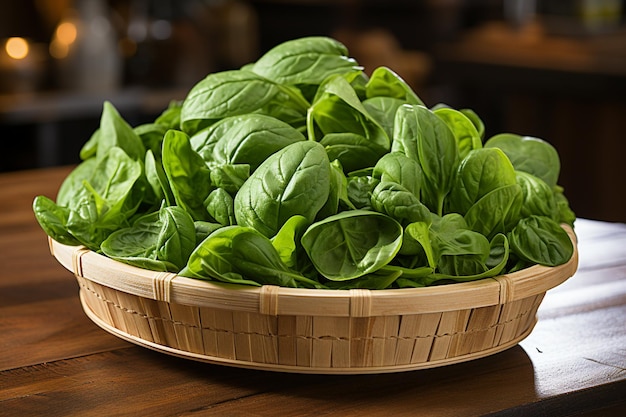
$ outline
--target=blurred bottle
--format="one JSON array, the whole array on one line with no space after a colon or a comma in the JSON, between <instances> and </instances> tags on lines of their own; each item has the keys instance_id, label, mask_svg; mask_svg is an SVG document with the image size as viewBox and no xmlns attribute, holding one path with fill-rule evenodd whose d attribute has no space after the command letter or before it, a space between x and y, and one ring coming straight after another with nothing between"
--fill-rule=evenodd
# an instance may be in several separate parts
<instances>
[{"instance_id":1,"label":"blurred bottle","mask_svg":"<svg viewBox=\"0 0 626 417\"><path fill-rule=\"evenodd\" d=\"M101 0L81 0L76 2L76 8L67 10L65 16L56 28L50 47L50 55L56 59L60 86L65 88L91 92L109 91L118 88L120 84L122 64L117 45L117 36L112 26L107 4Z\"/></svg>"}]
</instances>

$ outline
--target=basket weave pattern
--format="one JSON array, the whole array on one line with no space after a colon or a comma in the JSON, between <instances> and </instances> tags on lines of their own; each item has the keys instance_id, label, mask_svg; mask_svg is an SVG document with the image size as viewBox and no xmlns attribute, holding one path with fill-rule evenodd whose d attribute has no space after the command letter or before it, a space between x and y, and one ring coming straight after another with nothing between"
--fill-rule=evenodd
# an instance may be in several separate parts
<instances>
[{"instance_id":1,"label":"basket weave pattern","mask_svg":"<svg viewBox=\"0 0 626 417\"><path fill-rule=\"evenodd\" d=\"M306 373L376 373L428 368L484 357L515 345L531 332L536 322L536 313L547 290L569 278L577 268L577 252L569 263L556 268L534 267L517 273L484 280L446 286L403 290L302 290L267 286L259 288L223 285L180 277L175 274L149 271L116 262L83 248L66 246L50 240L51 251L61 264L74 273L79 284L81 301L86 314L97 324L113 334L137 344L163 352L196 360L251 368Z\"/></svg>"}]
</instances>

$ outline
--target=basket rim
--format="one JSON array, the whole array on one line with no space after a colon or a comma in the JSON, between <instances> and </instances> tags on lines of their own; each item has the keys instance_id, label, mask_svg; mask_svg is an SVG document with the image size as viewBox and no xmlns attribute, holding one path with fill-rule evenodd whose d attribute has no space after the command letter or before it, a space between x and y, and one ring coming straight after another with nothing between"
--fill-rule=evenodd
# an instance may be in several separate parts
<instances>
[{"instance_id":1,"label":"basket rim","mask_svg":"<svg viewBox=\"0 0 626 417\"><path fill-rule=\"evenodd\" d=\"M576 235L571 227L564 226L574 245L574 253L567 263L554 267L537 265L509 274L467 282L430 287L378 290L357 289L343 290L289 288L270 285L258 287L230 284L183 277L173 273L152 271L119 262L81 246L67 246L48 237L50 251L60 264L77 276L125 293L164 302L201 307L209 307L273 315L298 315L344 317L364 317L431 313L478 308L508 303L543 293L567 280L576 272L578 265L578 251Z\"/></svg>"}]
</instances>

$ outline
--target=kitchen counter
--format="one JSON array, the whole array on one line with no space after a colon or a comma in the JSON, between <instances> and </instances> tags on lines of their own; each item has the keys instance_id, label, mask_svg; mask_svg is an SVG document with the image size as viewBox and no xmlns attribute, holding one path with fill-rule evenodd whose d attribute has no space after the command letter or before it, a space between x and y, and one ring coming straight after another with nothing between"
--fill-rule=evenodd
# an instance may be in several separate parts
<instances>
[{"instance_id":1,"label":"kitchen counter","mask_svg":"<svg viewBox=\"0 0 626 417\"><path fill-rule=\"evenodd\" d=\"M0 274L0 416L178 415L253 416L331 415L352 416L576 416L622 416L626 409L626 224L577 219L580 259L578 272L564 283L548 292L538 312L539 321L532 333L517 346L488 357L441 368L377 375L302 375L234 368L177 358L136 346L105 332L89 320L81 308L76 279L50 255L46 236L34 218L31 206L34 196L42 194L52 198L71 166L0 174L0 260L3 267Z\"/></svg>"}]
</instances>

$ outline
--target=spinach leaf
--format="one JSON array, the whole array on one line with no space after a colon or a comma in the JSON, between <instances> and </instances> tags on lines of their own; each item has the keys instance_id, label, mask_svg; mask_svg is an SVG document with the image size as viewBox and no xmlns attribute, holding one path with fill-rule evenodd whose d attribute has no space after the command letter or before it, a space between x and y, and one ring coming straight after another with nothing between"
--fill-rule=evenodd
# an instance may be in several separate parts
<instances>
[{"instance_id":1,"label":"spinach leaf","mask_svg":"<svg viewBox=\"0 0 626 417\"><path fill-rule=\"evenodd\" d=\"M502 133L492 137L485 143L485 147L494 147L499 148L508 156L516 170L525 172L533 175L543 180L551 187L555 187L558 181L560 170L560 161L559 156L555 148L547 142L539 138L529 137L506 133Z\"/></svg>"},{"instance_id":2,"label":"spinach leaf","mask_svg":"<svg viewBox=\"0 0 626 417\"><path fill-rule=\"evenodd\" d=\"M498 188L516 184L516 172L508 158L499 148L483 148L469 152L459 165L456 177L447 202L450 211L465 214L476 202L489 193Z\"/></svg>"},{"instance_id":3,"label":"spinach leaf","mask_svg":"<svg viewBox=\"0 0 626 417\"><path fill-rule=\"evenodd\" d=\"M194 221L195 234L196 238L196 242L195 247L196 247L213 232L224 226L220 225L222 224L205 221Z\"/></svg>"},{"instance_id":4,"label":"spinach leaf","mask_svg":"<svg viewBox=\"0 0 626 417\"><path fill-rule=\"evenodd\" d=\"M390 141L388 135L382 127L367 111L358 97L355 91L345 78L338 76L334 76L326 80L319 88L317 95L308 112L307 124L309 139L316 140L317 130L324 137L330 134L341 134L325 141L332 140L332 145L337 146L341 143L341 139L345 139L346 145L352 148L368 148L373 155L380 157L390 149ZM341 159L340 155L335 155L332 159L339 159L344 167L348 172L355 169L366 168L370 161L360 164L358 168L349 168L350 164L358 159L352 158L345 160Z\"/></svg>"},{"instance_id":5,"label":"spinach leaf","mask_svg":"<svg viewBox=\"0 0 626 417\"><path fill-rule=\"evenodd\" d=\"M193 252L186 267L178 275L195 278L212 279L229 283L253 285L261 285L265 284L292 287L303 286L313 288L322 288L321 284L289 269L283 262L269 239L253 229L240 226L229 226L217 230L206 238Z\"/></svg>"},{"instance_id":6,"label":"spinach leaf","mask_svg":"<svg viewBox=\"0 0 626 417\"><path fill-rule=\"evenodd\" d=\"M373 169L372 176L383 182L393 182L400 185L409 191L418 198L421 196L421 187L423 180L423 175L421 167L418 162L399 152L392 152L385 155L379 159Z\"/></svg>"},{"instance_id":7,"label":"spinach leaf","mask_svg":"<svg viewBox=\"0 0 626 417\"><path fill-rule=\"evenodd\" d=\"M347 48L337 40L321 36L311 36L287 41L275 46L258 59L251 68L252 71L277 83L284 84L298 85L303 84L318 85L331 75L358 72L361 68L354 59L349 57Z\"/></svg>"},{"instance_id":8,"label":"spinach leaf","mask_svg":"<svg viewBox=\"0 0 626 417\"><path fill-rule=\"evenodd\" d=\"M450 191L459 161L458 150L454 135L445 122L428 109L422 106L403 105L397 110L394 128L394 136L391 150L402 153L415 160L420 164L425 179L422 185L422 197L424 204L434 213L443 215L444 199Z\"/></svg>"},{"instance_id":9,"label":"spinach leaf","mask_svg":"<svg viewBox=\"0 0 626 417\"><path fill-rule=\"evenodd\" d=\"M147 123L135 127L133 130L141 140L146 150L152 151L156 156L160 158L163 138L168 129L165 126L154 123Z\"/></svg>"},{"instance_id":10,"label":"spinach leaf","mask_svg":"<svg viewBox=\"0 0 626 417\"><path fill-rule=\"evenodd\" d=\"M292 123L304 122L309 104L297 90L269 80L253 72L244 70L230 70L210 74L191 89L183 103L181 111L181 126L184 131L191 135L225 117L261 112L265 114L274 115L287 113L299 120L285 120ZM295 112L291 114L288 110Z\"/></svg>"},{"instance_id":11,"label":"spinach leaf","mask_svg":"<svg viewBox=\"0 0 626 417\"><path fill-rule=\"evenodd\" d=\"M380 182L380 180L371 176L348 176L347 181L347 191L348 199L356 209L371 209L371 196L374 189Z\"/></svg>"},{"instance_id":12,"label":"spinach leaf","mask_svg":"<svg viewBox=\"0 0 626 417\"><path fill-rule=\"evenodd\" d=\"M516 171L517 182L521 187L523 199L520 211L521 217L527 217L534 215L550 217L554 220L558 221L560 217L560 213L553 190L541 179L525 172L521 171Z\"/></svg>"},{"instance_id":13,"label":"spinach leaf","mask_svg":"<svg viewBox=\"0 0 626 417\"><path fill-rule=\"evenodd\" d=\"M288 268L283 262L280 256L268 238L256 232L239 233L233 237L232 246L232 259L237 268L241 272L244 277L252 277L261 284L276 285L286 287L322 288L324 286L316 281L310 279Z\"/></svg>"},{"instance_id":14,"label":"spinach leaf","mask_svg":"<svg viewBox=\"0 0 626 417\"><path fill-rule=\"evenodd\" d=\"M181 125L181 117L182 101L176 100L171 100L168 106L154 121L155 124L162 126L167 130L171 129L175 129L179 130Z\"/></svg>"},{"instance_id":15,"label":"spinach leaf","mask_svg":"<svg viewBox=\"0 0 626 417\"><path fill-rule=\"evenodd\" d=\"M57 194L56 202L59 206L68 207L76 200L76 195L80 192L83 187L84 180L88 180L93 176L98 164L96 158L89 158L75 167L63 181Z\"/></svg>"},{"instance_id":16,"label":"spinach leaf","mask_svg":"<svg viewBox=\"0 0 626 417\"><path fill-rule=\"evenodd\" d=\"M473 150L482 148L482 140L480 134L471 120L460 111L449 108L441 108L433 111L435 115L442 119L452 131L456 140L457 146L459 150L459 156L461 159L465 158L470 151Z\"/></svg>"},{"instance_id":17,"label":"spinach leaf","mask_svg":"<svg viewBox=\"0 0 626 417\"><path fill-rule=\"evenodd\" d=\"M213 162L217 164L248 164L252 172L268 157L272 154L290 144L306 140L303 134L288 124L273 117L261 114L247 114L224 118L204 131L190 138L193 149L201 155L206 162Z\"/></svg>"},{"instance_id":18,"label":"spinach leaf","mask_svg":"<svg viewBox=\"0 0 626 417\"><path fill-rule=\"evenodd\" d=\"M498 234L490 241L490 248L488 258L483 262L484 268L483 272L468 275L458 274L447 274L438 272L422 277L417 280L423 286L432 285L439 282L462 282L473 281L486 278L495 277L503 272L509 258L510 249L508 240L504 234Z\"/></svg>"},{"instance_id":19,"label":"spinach leaf","mask_svg":"<svg viewBox=\"0 0 626 417\"><path fill-rule=\"evenodd\" d=\"M573 254L573 244L567 232L556 222L548 217L542 216L531 216L522 219L508 235L512 251L520 258L533 264L538 264L548 266L557 266L565 263L570 259Z\"/></svg>"},{"instance_id":20,"label":"spinach leaf","mask_svg":"<svg viewBox=\"0 0 626 417\"><path fill-rule=\"evenodd\" d=\"M572 228L576 219L576 215L570 207L568 199L565 196L563 187L557 186L553 188L555 202L559 213L559 223L564 223L570 225Z\"/></svg>"},{"instance_id":21,"label":"spinach leaf","mask_svg":"<svg viewBox=\"0 0 626 417\"><path fill-rule=\"evenodd\" d=\"M146 152L145 162L144 165L146 178L151 187L156 199L159 200L165 200L168 205L174 205L175 201L161 161L156 159L151 149Z\"/></svg>"},{"instance_id":22,"label":"spinach leaf","mask_svg":"<svg viewBox=\"0 0 626 417\"><path fill-rule=\"evenodd\" d=\"M368 139L356 133L330 133L325 135L319 143L324 147L330 160L339 160L345 172L349 172L373 166L379 158L387 152L387 150L373 143Z\"/></svg>"},{"instance_id":23,"label":"spinach leaf","mask_svg":"<svg viewBox=\"0 0 626 417\"><path fill-rule=\"evenodd\" d=\"M176 204L191 214L194 220L210 220L204 203L212 189L209 169L201 158L191 147L188 136L181 131L169 130L164 137L162 154L164 170L167 176Z\"/></svg>"},{"instance_id":24,"label":"spinach leaf","mask_svg":"<svg viewBox=\"0 0 626 417\"><path fill-rule=\"evenodd\" d=\"M393 138L393 131L395 118L395 114L400 106L406 103L406 102L400 99L389 97L373 97L362 101L363 106L371 117L379 123L386 133L389 138Z\"/></svg>"},{"instance_id":25,"label":"spinach leaf","mask_svg":"<svg viewBox=\"0 0 626 417\"><path fill-rule=\"evenodd\" d=\"M142 168L141 163L130 158L121 148L111 147L107 153L97 164L89 180L83 180L83 186L77 190L73 198L69 202L69 214L67 220L67 226L68 232L84 245L93 250L99 250L101 242L111 233L121 227L127 226L128 220L136 211L143 196L141 189L135 189L134 186L142 174Z\"/></svg>"},{"instance_id":26,"label":"spinach leaf","mask_svg":"<svg viewBox=\"0 0 626 417\"><path fill-rule=\"evenodd\" d=\"M210 164L210 179L213 186L217 188L222 188L233 196L236 194L243 184L250 177L250 166L247 164L230 164L218 165Z\"/></svg>"},{"instance_id":27,"label":"spinach leaf","mask_svg":"<svg viewBox=\"0 0 626 417\"><path fill-rule=\"evenodd\" d=\"M384 267L378 270L360 277L346 281L330 281L324 284L329 288L341 290L358 289L360 288L374 290L383 290L391 287L397 279L403 275L403 271L402 270L390 267Z\"/></svg>"},{"instance_id":28,"label":"spinach leaf","mask_svg":"<svg viewBox=\"0 0 626 417\"><path fill-rule=\"evenodd\" d=\"M33 202L33 209L36 219L41 227L48 236L60 243L73 246L81 245L79 241L68 232L67 225L70 212L68 208L58 205L53 201L47 197L43 196L37 196Z\"/></svg>"},{"instance_id":29,"label":"spinach leaf","mask_svg":"<svg viewBox=\"0 0 626 417\"><path fill-rule=\"evenodd\" d=\"M218 229L212 233L196 247L190 256L187 265L177 275L193 278L209 280L215 280L227 283L244 285L261 286L256 280L244 278L237 268L233 255L233 241L234 237L240 234L246 235L256 233L254 229L238 226L226 226Z\"/></svg>"},{"instance_id":30,"label":"spinach leaf","mask_svg":"<svg viewBox=\"0 0 626 417\"><path fill-rule=\"evenodd\" d=\"M378 97L389 97L399 99L408 104L417 105L424 105L423 101L418 97L410 86L396 73L388 67L383 66L375 68L365 87L366 94L367 98Z\"/></svg>"},{"instance_id":31,"label":"spinach leaf","mask_svg":"<svg viewBox=\"0 0 626 417\"><path fill-rule=\"evenodd\" d=\"M348 194L348 182L341 164L338 160L333 160L330 164L330 180L329 195L327 201L317 214L317 219L321 219L335 214L339 211L341 207L348 209L355 209L355 207L350 200Z\"/></svg>"},{"instance_id":32,"label":"spinach leaf","mask_svg":"<svg viewBox=\"0 0 626 417\"><path fill-rule=\"evenodd\" d=\"M80 159L83 161L87 160L96 155L97 153L98 142L100 134L100 130L99 128L94 131L90 137L83 145L80 150L79 155Z\"/></svg>"},{"instance_id":33,"label":"spinach leaf","mask_svg":"<svg viewBox=\"0 0 626 417\"><path fill-rule=\"evenodd\" d=\"M204 203L210 216L221 225L227 226L236 224L234 212L234 200L228 192L221 188L215 188L209 195Z\"/></svg>"},{"instance_id":34,"label":"spinach leaf","mask_svg":"<svg viewBox=\"0 0 626 417\"><path fill-rule=\"evenodd\" d=\"M473 109L463 108L458 110L463 114L472 122L482 141L484 137L485 131L485 127L484 123L477 113Z\"/></svg>"},{"instance_id":35,"label":"spinach leaf","mask_svg":"<svg viewBox=\"0 0 626 417\"><path fill-rule=\"evenodd\" d=\"M130 227L117 230L109 235L107 239L102 242L101 248L103 253L110 258L132 265L151 270L177 272L186 265L188 259L196 244L194 222L190 215L180 207L172 206L161 208L158 212L150 213L139 218Z\"/></svg>"},{"instance_id":36,"label":"spinach leaf","mask_svg":"<svg viewBox=\"0 0 626 417\"><path fill-rule=\"evenodd\" d=\"M234 204L237 223L243 226L252 227L268 237L274 236L285 222L294 215L303 215L309 223L313 222L318 212L324 205L328 198L330 186L330 163L323 147L318 142L304 141L291 144L267 158L245 182L236 195Z\"/></svg>"},{"instance_id":37,"label":"spinach leaf","mask_svg":"<svg viewBox=\"0 0 626 417\"><path fill-rule=\"evenodd\" d=\"M299 265L302 261L300 240L304 232L309 224L307 220L304 216L296 215L287 220L275 236L271 238L271 242L279 255L281 260L287 267L299 270L304 266Z\"/></svg>"},{"instance_id":38,"label":"spinach leaf","mask_svg":"<svg viewBox=\"0 0 626 417\"><path fill-rule=\"evenodd\" d=\"M371 204L373 209L378 212L385 214L394 219L404 226L410 223L425 221L426 223L430 218L431 214L428 208L419 200L417 196L399 184L392 182L387 182L381 181L374 189L371 196Z\"/></svg>"},{"instance_id":39,"label":"spinach leaf","mask_svg":"<svg viewBox=\"0 0 626 417\"><path fill-rule=\"evenodd\" d=\"M432 223L431 221L422 221L409 224L405 229L405 236L402 251L409 255L416 255L420 252L414 248L416 244L423 249L429 267L434 270L438 264L438 258L436 254L433 240L431 236L430 228ZM411 250L405 248L410 245L413 246Z\"/></svg>"},{"instance_id":40,"label":"spinach leaf","mask_svg":"<svg viewBox=\"0 0 626 417\"><path fill-rule=\"evenodd\" d=\"M320 274L332 281L341 281L353 279L374 272L390 262L401 248L403 230L399 223L387 216L379 213L360 210L350 210L327 218L310 226L302 237L302 244L313 264Z\"/></svg>"},{"instance_id":41,"label":"spinach leaf","mask_svg":"<svg viewBox=\"0 0 626 417\"><path fill-rule=\"evenodd\" d=\"M144 160L146 149L140 138L130 125L123 119L115 108L109 101L104 102L100 123L96 155L99 161L105 158L109 150L113 147L119 147L130 157L135 160Z\"/></svg>"},{"instance_id":42,"label":"spinach leaf","mask_svg":"<svg viewBox=\"0 0 626 417\"><path fill-rule=\"evenodd\" d=\"M520 212L523 199L521 187L517 184L499 187L488 193L475 203L467 212L464 217L469 227L474 230L490 238L499 233L506 233L511 230L520 219Z\"/></svg>"}]
</instances>

